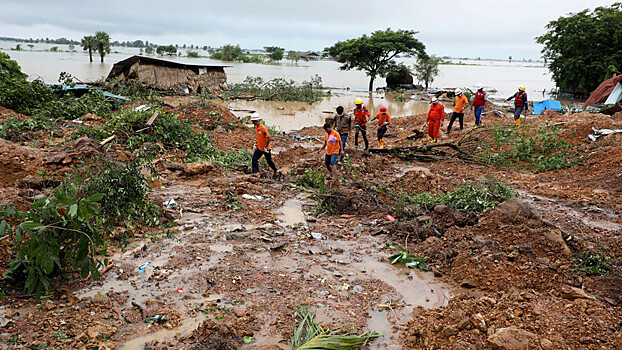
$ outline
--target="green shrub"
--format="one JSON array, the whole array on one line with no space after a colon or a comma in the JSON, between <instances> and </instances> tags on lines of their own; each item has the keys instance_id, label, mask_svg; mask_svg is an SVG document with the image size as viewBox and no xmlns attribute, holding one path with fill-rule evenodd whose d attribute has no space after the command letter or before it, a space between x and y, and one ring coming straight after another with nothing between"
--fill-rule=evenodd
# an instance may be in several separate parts
<instances>
[{"instance_id":1,"label":"green shrub","mask_svg":"<svg viewBox=\"0 0 622 350\"><path fill-rule=\"evenodd\" d=\"M575 256L575 270L582 272L589 276L605 276L610 274L613 272L613 268L611 264L612 260L610 257L606 256L602 248L600 252L588 251L582 253Z\"/></svg>"},{"instance_id":2,"label":"green shrub","mask_svg":"<svg viewBox=\"0 0 622 350\"><path fill-rule=\"evenodd\" d=\"M249 98L256 98L261 100L274 101L298 101L312 103L320 101L326 94L323 92L321 78L317 75L310 80L302 82L302 84L298 84L294 81L281 78L276 78L266 81L260 77L247 77L243 82L230 85L228 90L224 94L226 99Z\"/></svg>"},{"instance_id":3,"label":"green shrub","mask_svg":"<svg viewBox=\"0 0 622 350\"><path fill-rule=\"evenodd\" d=\"M313 189L318 189L322 194L325 189L325 183L326 175L322 172L316 169L312 169L308 168L309 169L305 169L304 173L296 176L296 183L297 185Z\"/></svg>"},{"instance_id":4,"label":"green shrub","mask_svg":"<svg viewBox=\"0 0 622 350\"><path fill-rule=\"evenodd\" d=\"M22 138L25 131L35 131L49 129L53 124L52 119L39 117L29 118L21 120L17 117L11 117L1 124L0 125L0 138L6 139L11 141L18 142Z\"/></svg>"},{"instance_id":5,"label":"green shrub","mask_svg":"<svg viewBox=\"0 0 622 350\"><path fill-rule=\"evenodd\" d=\"M76 200L87 198L97 193L103 194L100 204L100 211L103 223L114 225L125 224L125 225L140 224L155 225L159 223L159 209L149 201L147 197L149 189L148 180L140 170L145 167L136 162L122 163L117 163L104 158L95 158L85 162L80 169L69 175L60 187L63 191ZM148 169L154 174L154 169Z\"/></svg>"},{"instance_id":6,"label":"green shrub","mask_svg":"<svg viewBox=\"0 0 622 350\"><path fill-rule=\"evenodd\" d=\"M101 224L97 202L103 198L103 194L95 194L87 198L73 199L61 189L55 189L53 197L40 199L34 202L30 210L23 213L19 212L11 205L3 205L4 209L0 213L0 235L8 235L13 246L11 260L4 276L23 287L29 294L35 293L38 299L44 291L49 292L53 281L59 277L65 277L72 273L79 271L83 279L90 273L96 281L99 276L98 268L103 264L96 259L96 255L104 253L107 247L105 232ZM12 227L8 221L18 223Z\"/></svg>"}]
</instances>

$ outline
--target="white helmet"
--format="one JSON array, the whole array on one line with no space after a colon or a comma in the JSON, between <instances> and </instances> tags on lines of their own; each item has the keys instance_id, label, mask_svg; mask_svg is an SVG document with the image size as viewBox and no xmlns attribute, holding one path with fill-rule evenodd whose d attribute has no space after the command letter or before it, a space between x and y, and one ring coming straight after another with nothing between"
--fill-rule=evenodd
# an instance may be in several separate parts
<instances>
[{"instance_id":1,"label":"white helmet","mask_svg":"<svg viewBox=\"0 0 622 350\"><path fill-rule=\"evenodd\" d=\"M255 113L251 114L251 121L260 120L261 118L262 117L258 114L260 113L254 112Z\"/></svg>"},{"instance_id":2,"label":"white helmet","mask_svg":"<svg viewBox=\"0 0 622 350\"><path fill-rule=\"evenodd\" d=\"M483 89L483 84L482 83L478 83L477 85L477 89L479 90Z\"/></svg>"},{"instance_id":3,"label":"white helmet","mask_svg":"<svg viewBox=\"0 0 622 350\"><path fill-rule=\"evenodd\" d=\"M433 97L431 100L431 103L438 103L438 98L437 97Z\"/></svg>"},{"instance_id":4,"label":"white helmet","mask_svg":"<svg viewBox=\"0 0 622 350\"><path fill-rule=\"evenodd\" d=\"M458 87L455 91L455 94L458 95L462 94L462 90L459 88Z\"/></svg>"}]
</instances>

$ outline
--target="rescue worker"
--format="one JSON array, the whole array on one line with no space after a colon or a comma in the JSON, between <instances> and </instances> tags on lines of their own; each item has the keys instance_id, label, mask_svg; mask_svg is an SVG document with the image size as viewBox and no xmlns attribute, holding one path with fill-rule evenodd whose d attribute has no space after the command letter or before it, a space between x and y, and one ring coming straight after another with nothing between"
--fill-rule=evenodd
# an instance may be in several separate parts
<instances>
[{"instance_id":1,"label":"rescue worker","mask_svg":"<svg viewBox=\"0 0 622 350\"><path fill-rule=\"evenodd\" d=\"M345 154L346 144L349 134L352 129L352 120L349 114L344 113L344 108L341 106L337 106L334 118L334 127L341 137L342 153L338 162L342 162Z\"/></svg>"},{"instance_id":2,"label":"rescue worker","mask_svg":"<svg viewBox=\"0 0 622 350\"><path fill-rule=\"evenodd\" d=\"M377 132L377 137L380 145L379 149L384 149L385 146L384 141L384 135L386 134L388 126L391 122L390 116L387 112L387 107L383 106L379 109L379 113L369 122L372 122L377 119L379 124Z\"/></svg>"},{"instance_id":3,"label":"rescue worker","mask_svg":"<svg viewBox=\"0 0 622 350\"><path fill-rule=\"evenodd\" d=\"M367 136L366 131L367 133L366 125L367 127L367 119L370 115L370 113L367 108L368 107L363 106L363 101L360 99L356 99L355 104L356 108L352 110L352 114L354 115L355 119L354 123L356 128L355 135L355 148L358 148L358 137L360 132L365 144L365 151L367 151L369 147Z\"/></svg>"},{"instance_id":4,"label":"rescue worker","mask_svg":"<svg viewBox=\"0 0 622 350\"><path fill-rule=\"evenodd\" d=\"M514 99L515 110L514 113L514 118L517 126L521 126L520 117L524 110L526 115L529 107L528 102L527 95L525 91L525 86L520 86L517 93L510 97L505 100L508 101Z\"/></svg>"},{"instance_id":5,"label":"rescue worker","mask_svg":"<svg viewBox=\"0 0 622 350\"><path fill-rule=\"evenodd\" d=\"M260 120L261 118L258 113L253 113L251 116L251 120L255 127L256 132L257 140L253 148L254 152L252 158L252 173L258 173L259 171L258 160L263 156L265 156L268 166L274 171L274 175L277 176L277 169L272 159L271 150L270 139L270 135L265 125L261 124Z\"/></svg>"},{"instance_id":6,"label":"rescue worker","mask_svg":"<svg viewBox=\"0 0 622 350\"><path fill-rule=\"evenodd\" d=\"M487 92L483 90L483 84L479 83L477 86L477 90L474 96L473 103L475 119L475 125L477 126L481 125L481 116L485 108L485 105L488 98Z\"/></svg>"},{"instance_id":7,"label":"rescue worker","mask_svg":"<svg viewBox=\"0 0 622 350\"><path fill-rule=\"evenodd\" d=\"M451 116L450 122L447 129L447 134L451 133L451 129L455 120L459 118L460 130L463 130L463 126L464 110L468 103L468 99L463 94L462 90L459 88L455 90L455 106L454 111Z\"/></svg>"},{"instance_id":8,"label":"rescue worker","mask_svg":"<svg viewBox=\"0 0 622 350\"><path fill-rule=\"evenodd\" d=\"M440 102L439 104L438 98L434 97L431 101L431 106L428 115L426 123L428 127L428 134L432 139L432 143L436 143L438 141L440 128L443 125L445 117L444 107Z\"/></svg>"},{"instance_id":9,"label":"rescue worker","mask_svg":"<svg viewBox=\"0 0 622 350\"><path fill-rule=\"evenodd\" d=\"M330 174L330 178L334 179L336 175L336 165L338 157L342 155L341 138L338 132L333 129L329 123L325 123L323 127L325 131L324 139L324 143L320 151L326 148L325 161L325 165Z\"/></svg>"}]
</instances>

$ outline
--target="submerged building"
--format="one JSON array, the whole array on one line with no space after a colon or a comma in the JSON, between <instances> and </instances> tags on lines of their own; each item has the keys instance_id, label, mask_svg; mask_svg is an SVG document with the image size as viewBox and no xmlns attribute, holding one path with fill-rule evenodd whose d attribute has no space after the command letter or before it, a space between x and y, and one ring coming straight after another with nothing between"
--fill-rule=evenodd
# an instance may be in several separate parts
<instances>
[{"instance_id":1,"label":"submerged building","mask_svg":"<svg viewBox=\"0 0 622 350\"><path fill-rule=\"evenodd\" d=\"M189 94L208 93L214 95L220 95L226 88L227 77L224 68L228 66L192 64L136 55L115 63L106 80L115 79L119 81L136 81L158 90L170 91L181 94Z\"/></svg>"}]
</instances>

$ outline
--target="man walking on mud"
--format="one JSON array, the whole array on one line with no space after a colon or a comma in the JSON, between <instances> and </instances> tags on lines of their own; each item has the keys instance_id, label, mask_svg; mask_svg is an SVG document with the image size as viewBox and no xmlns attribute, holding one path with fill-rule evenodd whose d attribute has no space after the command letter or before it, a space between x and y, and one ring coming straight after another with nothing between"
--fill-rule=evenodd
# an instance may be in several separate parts
<instances>
[{"instance_id":1,"label":"man walking on mud","mask_svg":"<svg viewBox=\"0 0 622 350\"><path fill-rule=\"evenodd\" d=\"M254 174L259 172L259 167L258 162L261 157L265 156L268 166L274 171L274 175L277 176L277 169L272 159L271 153L270 136L267 129L265 125L261 124L260 120L261 118L258 113L253 113L251 116L251 120L255 127L257 139L256 143L254 146L254 152L252 158L252 173Z\"/></svg>"},{"instance_id":2,"label":"man walking on mud","mask_svg":"<svg viewBox=\"0 0 622 350\"><path fill-rule=\"evenodd\" d=\"M325 161L325 165L329 173L331 179L334 179L336 175L336 165L338 157L342 155L341 138L338 132L335 131L329 123L325 123L323 127L325 131L324 143L320 151L323 151L326 147Z\"/></svg>"},{"instance_id":3,"label":"man walking on mud","mask_svg":"<svg viewBox=\"0 0 622 350\"><path fill-rule=\"evenodd\" d=\"M485 108L486 101L488 100L487 92L483 90L483 84L479 83L477 87L477 90L474 96L473 103L475 119L475 125L477 126L481 125L481 116Z\"/></svg>"},{"instance_id":4,"label":"man walking on mud","mask_svg":"<svg viewBox=\"0 0 622 350\"><path fill-rule=\"evenodd\" d=\"M388 126L391 122L390 116L387 112L387 107L383 106L379 109L379 113L371 120L370 119L370 123L377 119L379 123L377 133L377 137L380 145L379 149L384 149L385 146L384 141L384 136L387 132Z\"/></svg>"},{"instance_id":5,"label":"man walking on mud","mask_svg":"<svg viewBox=\"0 0 622 350\"><path fill-rule=\"evenodd\" d=\"M455 106L454 111L451 116L449 125L446 133L449 134L455 120L459 118L460 130L463 130L463 126L464 110L468 104L468 100L463 94L462 90L459 88L455 90Z\"/></svg>"},{"instance_id":6,"label":"man walking on mud","mask_svg":"<svg viewBox=\"0 0 622 350\"><path fill-rule=\"evenodd\" d=\"M344 113L344 108L341 106L337 106L334 118L334 127L339 134L341 138L341 142L342 152L340 157L339 162L342 162L345 154L346 144L349 134L352 128L352 122L351 118L348 114Z\"/></svg>"},{"instance_id":7,"label":"man walking on mud","mask_svg":"<svg viewBox=\"0 0 622 350\"><path fill-rule=\"evenodd\" d=\"M520 86L517 93L510 97L505 100L508 101L514 99L515 110L514 108L514 117L516 125L521 126L520 117L523 111L525 111L525 115L527 115L528 108L528 104L527 95L525 91L525 86Z\"/></svg>"},{"instance_id":8,"label":"man walking on mud","mask_svg":"<svg viewBox=\"0 0 622 350\"><path fill-rule=\"evenodd\" d=\"M352 112L355 117L355 129L356 127L355 136L355 148L358 148L358 137L360 132L364 141L365 145L365 151L368 151L369 147L366 130L367 122L367 118L371 115L366 106L363 106L363 101L360 99L356 99L355 104L356 108Z\"/></svg>"},{"instance_id":9,"label":"man walking on mud","mask_svg":"<svg viewBox=\"0 0 622 350\"><path fill-rule=\"evenodd\" d=\"M426 123L428 126L428 134L432 139L432 143L437 143L439 136L440 127L444 122L445 114L443 104L439 103L438 98L434 97L431 102L432 102L428 115Z\"/></svg>"}]
</instances>

